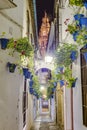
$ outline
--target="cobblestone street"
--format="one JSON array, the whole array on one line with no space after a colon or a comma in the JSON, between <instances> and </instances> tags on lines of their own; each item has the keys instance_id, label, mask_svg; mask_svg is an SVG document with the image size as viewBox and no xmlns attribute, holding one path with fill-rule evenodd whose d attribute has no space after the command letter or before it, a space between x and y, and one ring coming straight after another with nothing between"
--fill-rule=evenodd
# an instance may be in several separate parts
<instances>
[{"instance_id":1,"label":"cobblestone street","mask_svg":"<svg viewBox=\"0 0 87 130\"><path fill-rule=\"evenodd\" d=\"M44 115L37 117L37 118L34 123L34 126L30 129L33 130L63 130L65 129L60 126L57 126L55 122L53 122L49 116L45 116Z\"/></svg>"}]
</instances>

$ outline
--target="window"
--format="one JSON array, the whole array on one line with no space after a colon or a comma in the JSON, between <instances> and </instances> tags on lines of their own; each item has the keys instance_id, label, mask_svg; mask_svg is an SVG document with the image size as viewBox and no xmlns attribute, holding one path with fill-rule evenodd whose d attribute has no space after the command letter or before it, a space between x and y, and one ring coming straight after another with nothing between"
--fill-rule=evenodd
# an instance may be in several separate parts
<instances>
[{"instance_id":1,"label":"window","mask_svg":"<svg viewBox=\"0 0 87 130\"><path fill-rule=\"evenodd\" d=\"M82 47L81 52L81 77L82 91L82 100L83 114L83 123L87 128L87 68L86 61L85 61L83 53L84 49Z\"/></svg>"},{"instance_id":2,"label":"window","mask_svg":"<svg viewBox=\"0 0 87 130\"><path fill-rule=\"evenodd\" d=\"M24 85L23 98L23 128L26 124L26 110L28 107L28 93L26 91L26 82L27 80L25 78Z\"/></svg>"}]
</instances>

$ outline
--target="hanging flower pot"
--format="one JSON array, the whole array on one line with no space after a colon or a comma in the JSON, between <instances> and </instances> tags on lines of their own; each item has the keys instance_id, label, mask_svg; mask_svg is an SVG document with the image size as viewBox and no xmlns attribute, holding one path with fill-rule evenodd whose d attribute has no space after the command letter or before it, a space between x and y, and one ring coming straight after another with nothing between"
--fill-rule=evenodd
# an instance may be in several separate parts
<instances>
[{"instance_id":1,"label":"hanging flower pot","mask_svg":"<svg viewBox=\"0 0 87 130\"><path fill-rule=\"evenodd\" d=\"M85 0L84 1L84 3L83 3L86 9L87 9L87 1Z\"/></svg>"},{"instance_id":2,"label":"hanging flower pot","mask_svg":"<svg viewBox=\"0 0 87 130\"><path fill-rule=\"evenodd\" d=\"M53 82L54 88L56 88L57 84L57 82Z\"/></svg>"},{"instance_id":3,"label":"hanging flower pot","mask_svg":"<svg viewBox=\"0 0 87 130\"><path fill-rule=\"evenodd\" d=\"M77 51L72 51L70 55L70 57L72 61L72 62L76 60L77 58Z\"/></svg>"},{"instance_id":4,"label":"hanging flower pot","mask_svg":"<svg viewBox=\"0 0 87 130\"><path fill-rule=\"evenodd\" d=\"M28 79L30 78L31 74L31 72L29 71L25 74L25 78Z\"/></svg>"},{"instance_id":5,"label":"hanging flower pot","mask_svg":"<svg viewBox=\"0 0 87 130\"><path fill-rule=\"evenodd\" d=\"M85 52L83 53L84 57L84 58L87 64L87 52Z\"/></svg>"},{"instance_id":6,"label":"hanging flower pot","mask_svg":"<svg viewBox=\"0 0 87 130\"><path fill-rule=\"evenodd\" d=\"M83 27L87 27L87 17L81 17L80 20L80 26Z\"/></svg>"},{"instance_id":7,"label":"hanging flower pot","mask_svg":"<svg viewBox=\"0 0 87 130\"><path fill-rule=\"evenodd\" d=\"M33 88L29 88L30 95L31 94L33 94Z\"/></svg>"},{"instance_id":8,"label":"hanging flower pot","mask_svg":"<svg viewBox=\"0 0 87 130\"><path fill-rule=\"evenodd\" d=\"M56 88L52 88L52 92L54 93L55 89Z\"/></svg>"},{"instance_id":9,"label":"hanging flower pot","mask_svg":"<svg viewBox=\"0 0 87 130\"><path fill-rule=\"evenodd\" d=\"M64 72L64 67L59 67L60 73L63 74Z\"/></svg>"},{"instance_id":10,"label":"hanging flower pot","mask_svg":"<svg viewBox=\"0 0 87 130\"><path fill-rule=\"evenodd\" d=\"M28 70L28 68L23 68L23 75L26 76L27 76Z\"/></svg>"},{"instance_id":11,"label":"hanging flower pot","mask_svg":"<svg viewBox=\"0 0 87 130\"><path fill-rule=\"evenodd\" d=\"M75 87L77 79L77 77L74 81L73 83L72 81L72 86L70 87Z\"/></svg>"},{"instance_id":12,"label":"hanging flower pot","mask_svg":"<svg viewBox=\"0 0 87 130\"><path fill-rule=\"evenodd\" d=\"M1 49L6 49L7 45L9 40L5 38L1 38L0 40L1 44Z\"/></svg>"},{"instance_id":13,"label":"hanging flower pot","mask_svg":"<svg viewBox=\"0 0 87 130\"><path fill-rule=\"evenodd\" d=\"M85 16L82 14L76 14L75 13L74 18L77 22L77 25L81 24L80 23L80 19Z\"/></svg>"},{"instance_id":14,"label":"hanging flower pot","mask_svg":"<svg viewBox=\"0 0 87 130\"><path fill-rule=\"evenodd\" d=\"M16 67L17 66L13 63L8 62L7 65L9 69L9 72L14 73Z\"/></svg>"},{"instance_id":15,"label":"hanging flower pot","mask_svg":"<svg viewBox=\"0 0 87 130\"><path fill-rule=\"evenodd\" d=\"M74 41L76 41L77 40L78 32L74 32L73 35L72 33Z\"/></svg>"},{"instance_id":16,"label":"hanging flower pot","mask_svg":"<svg viewBox=\"0 0 87 130\"><path fill-rule=\"evenodd\" d=\"M63 87L65 85L64 80L60 80L59 83L60 83L60 87Z\"/></svg>"},{"instance_id":17,"label":"hanging flower pot","mask_svg":"<svg viewBox=\"0 0 87 130\"><path fill-rule=\"evenodd\" d=\"M29 83L30 88L32 88L33 84L33 80L30 80Z\"/></svg>"}]
</instances>

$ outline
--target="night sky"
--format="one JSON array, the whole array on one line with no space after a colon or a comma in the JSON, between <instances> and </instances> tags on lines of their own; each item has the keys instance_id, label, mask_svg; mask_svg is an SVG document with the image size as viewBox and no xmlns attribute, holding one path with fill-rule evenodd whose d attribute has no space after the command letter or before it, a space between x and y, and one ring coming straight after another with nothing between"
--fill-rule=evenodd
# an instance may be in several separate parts
<instances>
[{"instance_id":1,"label":"night sky","mask_svg":"<svg viewBox=\"0 0 87 130\"><path fill-rule=\"evenodd\" d=\"M54 0L36 0L36 4L37 16L38 32L39 30L41 25L42 19L42 18L44 15L45 10L49 16L50 20L52 20L53 16L54 2Z\"/></svg>"}]
</instances>

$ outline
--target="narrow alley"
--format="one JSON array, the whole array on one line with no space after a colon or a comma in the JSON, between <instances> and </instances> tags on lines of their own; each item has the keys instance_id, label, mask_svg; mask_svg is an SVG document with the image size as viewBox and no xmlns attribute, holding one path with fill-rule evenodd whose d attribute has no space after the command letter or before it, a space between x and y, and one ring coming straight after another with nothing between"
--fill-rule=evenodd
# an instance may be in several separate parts
<instances>
[{"instance_id":1,"label":"narrow alley","mask_svg":"<svg viewBox=\"0 0 87 130\"><path fill-rule=\"evenodd\" d=\"M0 130L87 130L87 0L0 0Z\"/></svg>"}]
</instances>

